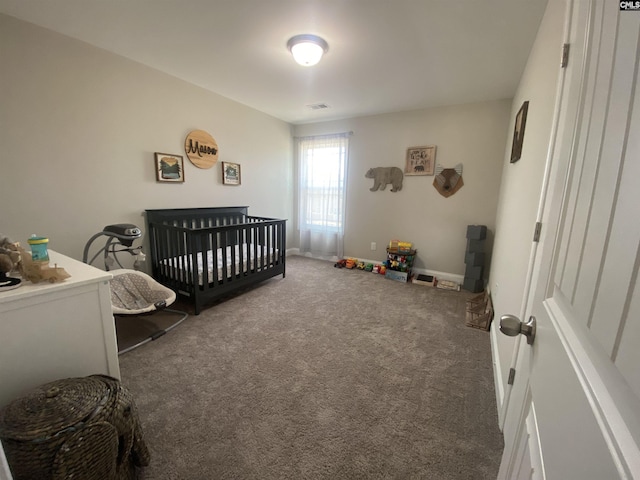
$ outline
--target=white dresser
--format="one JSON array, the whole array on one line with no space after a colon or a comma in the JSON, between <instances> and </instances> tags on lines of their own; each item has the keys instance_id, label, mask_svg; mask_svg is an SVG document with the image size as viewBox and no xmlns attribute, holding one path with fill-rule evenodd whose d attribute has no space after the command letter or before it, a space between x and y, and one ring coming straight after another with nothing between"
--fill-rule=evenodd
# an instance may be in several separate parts
<instances>
[{"instance_id":1,"label":"white dresser","mask_svg":"<svg viewBox=\"0 0 640 480\"><path fill-rule=\"evenodd\" d=\"M0 408L34 387L58 379L96 374L106 374L120 379L115 326L111 308L109 282L111 274L53 251L49 251L50 265L58 264L72 276L60 283L43 282L35 284L25 280L19 288L0 293Z\"/></svg>"}]
</instances>

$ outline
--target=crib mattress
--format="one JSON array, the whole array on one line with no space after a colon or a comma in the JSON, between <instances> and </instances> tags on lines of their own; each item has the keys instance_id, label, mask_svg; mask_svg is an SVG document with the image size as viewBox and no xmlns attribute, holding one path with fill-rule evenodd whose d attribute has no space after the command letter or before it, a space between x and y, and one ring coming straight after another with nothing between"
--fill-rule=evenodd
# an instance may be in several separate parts
<instances>
[{"instance_id":1,"label":"crib mattress","mask_svg":"<svg viewBox=\"0 0 640 480\"><path fill-rule=\"evenodd\" d=\"M215 256L212 250L208 250L206 255L208 276L209 282L224 279L224 270L222 266L226 265L227 277L231 277L234 271L238 273L263 267L262 262L268 265L276 259L279 253L277 249L268 249L260 245L243 244L241 250L238 245L233 250L231 246L226 247L226 255L223 254L223 248L218 248ZM161 260L161 264L168 266L172 276L188 283L189 276L192 269L192 256L184 254L184 256ZM198 252L196 256L199 286L204 284L204 257L203 252ZM214 269L217 269L217 275L214 275ZM235 263L235 270L231 267Z\"/></svg>"}]
</instances>

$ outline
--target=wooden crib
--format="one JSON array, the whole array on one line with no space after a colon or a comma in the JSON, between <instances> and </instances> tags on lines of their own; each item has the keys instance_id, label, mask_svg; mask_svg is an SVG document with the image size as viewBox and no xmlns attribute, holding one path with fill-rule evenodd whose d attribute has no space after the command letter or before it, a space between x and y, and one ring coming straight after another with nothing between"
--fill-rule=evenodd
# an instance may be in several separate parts
<instances>
[{"instance_id":1,"label":"wooden crib","mask_svg":"<svg viewBox=\"0 0 640 480\"><path fill-rule=\"evenodd\" d=\"M251 285L281 274L285 277L286 220L249 216L247 206L227 207L162 209L146 210L147 234L149 243L153 278L177 293L192 300L196 315L200 313L202 306Z\"/></svg>"}]
</instances>

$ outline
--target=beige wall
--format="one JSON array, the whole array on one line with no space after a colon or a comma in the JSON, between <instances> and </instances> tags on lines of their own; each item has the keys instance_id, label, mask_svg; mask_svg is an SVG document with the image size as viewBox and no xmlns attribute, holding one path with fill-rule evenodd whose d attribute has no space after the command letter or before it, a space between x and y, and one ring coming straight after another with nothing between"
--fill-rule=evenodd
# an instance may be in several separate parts
<instances>
[{"instance_id":1,"label":"beige wall","mask_svg":"<svg viewBox=\"0 0 640 480\"><path fill-rule=\"evenodd\" d=\"M295 136L302 136L343 131L353 131L350 142L345 243L345 255L381 261L385 258L384 247L394 238L413 242L418 251L416 268L453 274L453 278L464 275L464 254L466 246L466 227L470 224L484 224L492 233L495 227L495 217L511 104L511 99L491 102L452 106L295 126ZM363 178L369 167L394 166L404 168L407 147L422 145L437 145L436 162L447 168L462 162L464 187L451 197L445 199L433 187L434 176L405 176L402 191L392 193L389 186L383 191L370 192L374 180ZM377 251L370 251L371 242L377 242ZM490 249L493 237L491 233L486 246Z\"/></svg>"},{"instance_id":2,"label":"beige wall","mask_svg":"<svg viewBox=\"0 0 640 480\"><path fill-rule=\"evenodd\" d=\"M501 315L508 314L520 315L537 212L550 136L557 84L560 72L559 58L561 53L565 2L551 1L548 5L513 102L509 127L509 139L510 143L516 114L524 101L529 100L528 113L521 160L510 164L511 146L509 142L504 156L502 179L497 215L497 224L489 285L494 305L495 317L493 327L497 327ZM492 337L497 370L498 406L502 403L503 388L506 383L515 339L498 333L497 328L493 328Z\"/></svg>"},{"instance_id":3,"label":"beige wall","mask_svg":"<svg viewBox=\"0 0 640 480\"><path fill-rule=\"evenodd\" d=\"M24 244L30 234L48 235L51 248L80 260L85 242L108 223L134 223L144 228L143 210L150 208L248 205L252 214L292 219L292 142L289 124L160 72L80 42L0 14L0 105L0 143L1 147L0 200L2 205L0 232ZM220 164L206 170L196 168L185 156L185 184L160 184L155 181L154 152L184 154L184 140L188 131L201 128L212 134L219 145L219 160L241 163L242 186L222 186Z\"/></svg>"}]
</instances>

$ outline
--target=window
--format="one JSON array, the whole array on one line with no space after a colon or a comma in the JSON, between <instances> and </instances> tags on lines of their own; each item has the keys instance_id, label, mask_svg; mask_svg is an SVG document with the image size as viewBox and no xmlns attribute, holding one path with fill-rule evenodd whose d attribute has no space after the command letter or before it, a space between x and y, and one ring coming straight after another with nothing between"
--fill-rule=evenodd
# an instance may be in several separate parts
<instances>
[{"instance_id":1,"label":"window","mask_svg":"<svg viewBox=\"0 0 640 480\"><path fill-rule=\"evenodd\" d=\"M301 233L301 251L338 256L342 249L342 237L344 232L346 185L346 173L348 154L348 133L332 135L298 138L299 192L299 226ZM312 237L318 238L318 234L327 234L320 242L311 241ZM324 248L316 248L319 243L323 244Z\"/></svg>"}]
</instances>

